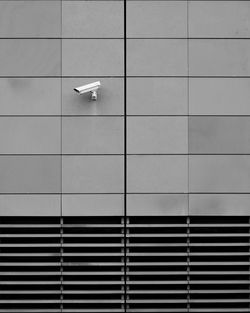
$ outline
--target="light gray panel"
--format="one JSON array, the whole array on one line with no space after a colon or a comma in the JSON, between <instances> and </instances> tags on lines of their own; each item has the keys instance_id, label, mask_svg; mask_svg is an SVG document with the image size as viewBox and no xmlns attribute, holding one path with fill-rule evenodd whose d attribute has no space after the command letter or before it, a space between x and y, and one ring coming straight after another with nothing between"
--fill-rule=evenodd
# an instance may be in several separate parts
<instances>
[{"instance_id":1,"label":"light gray panel","mask_svg":"<svg viewBox=\"0 0 250 313\"><path fill-rule=\"evenodd\" d=\"M208 156L189 156L189 180L190 192L201 192L211 193L215 192L222 193L228 193L249 192L250 186L250 156L238 155L239 156L231 155L232 156L219 155L217 156L212 155Z\"/></svg>"},{"instance_id":2,"label":"light gray panel","mask_svg":"<svg viewBox=\"0 0 250 313\"><path fill-rule=\"evenodd\" d=\"M62 204L62 215L65 216L120 216L124 215L124 195L100 195L96 194L94 195L63 195Z\"/></svg>"},{"instance_id":3,"label":"light gray panel","mask_svg":"<svg viewBox=\"0 0 250 313\"><path fill-rule=\"evenodd\" d=\"M233 154L245 154L250 153L250 117L200 117L189 117L189 153L200 154L204 154L208 153L215 154L219 153L224 154L230 153Z\"/></svg>"},{"instance_id":4,"label":"light gray panel","mask_svg":"<svg viewBox=\"0 0 250 313\"><path fill-rule=\"evenodd\" d=\"M124 193L123 179L124 180L123 174L124 170L124 161L123 156L63 156L63 192L66 193Z\"/></svg>"},{"instance_id":5,"label":"light gray panel","mask_svg":"<svg viewBox=\"0 0 250 313\"><path fill-rule=\"evenodd\" d=\"M124 80L121 78L70 78L64 78L62 88L62 106L63 114L68 115L123 115L124 111ZM98 100L93 102L90 98L90 94L88 93L80 95L73 91L73 88L87 84L100 80L101 84L101 88L98 91Z\"/></svg>"},{"instance_id":6,"label":"light gray panel","mask_svg":"<svg viewBox=\"0 0 250 313\"><path fill-rule=\"evenodd\" d=\"M174 194L146 194L142 195L134 194L128 194L127 197L127 216L155 216L188 215L188 196L184 194L172 195Z\"/></svg>"},{"instance_id":7,"label":"light gray panel","mask_svg":"<svg viewBox=\"0 0 250 313\"><path fill-rule=\"evenodd\" d=\"M60 145L61 137L60 133L61 125L59 117L0 117L0 154L60 154Z\"/></svg>"},{"instance_id":8,"label":"light gray panel","mask_svg":"<svg viewBox=\"0 0 250 313\"><path fill-rule=\"evenodd\" d=\"M0 195L0 216L60 216L60 195Z\"/></svg>"},{"instance_id":9,"label":"light gray panel","mask_svg":"<svg viewBox=\"0 0 250 313\"><path fill-rule=\"evenodd\" d=\"M250 37L250 3L245 1L189 1L189 31L190 37L197 37L202 38L206 37L215 38L227 38L225 37L231 38Z\"/></svg>"},{"instance_id":10,"label":"light gray panel","mask_svg":"<svg viewBox=\"0 0 250 313\"><path fill-rule=\"evenodd\" d=\"M250 95L250 80L247 78L190 78L189 83L189 104L190 114L197 115L250 115L250 107L249 103Z\"/></svg>"},{"instance_id":11,"label":"light gray panel","mask_svg":"<svg viewBox=\"0 0 250 313\"><path fill-rule=\"evenodd\" d=\"M246 76L250 75L250 41L238 39L239 40L227 39L198 39L194 40L190 39L189 42L189 63L190 67L189 74L195 76Z\"/></svg>"},{"instance_id":12,"label":"light gray panel","mask_svg":"<svg viewBox=\"0 0 250 313\"><path fill-rule=\"evenodd\" d=\"M158 117L127 117L127 153L134 154L139 154L143 153L150 154L164 154L164 153L168 154L188 153L188 125L186 117Z\"/></svg>"},{"instance_id":13,"label":"light gray panel","mask_svg":"<svg viewBox=\"0 0 250 313\"><path fill-rule=\"evenodd\" d=\"M127 156L127 191L130 193L136 193L140 192L145 193L154 193L161 192L165 193L172 192L180 193L187 192L187 179L188 165L186 156L176 156L156 155L152 156L146 155L136 156Z\"/></svg>"},{"instance_id":14,"label":"light gray panel","mask_svg":"<svg viewBox=\"0 0 250 313\"><path fill-rule=\"evenodd\" d=\"M207 195L189 195L189 214L192 215L250 215L250 195L243 194L239 195L233 194L211 194Z\"/></svg>"},{"instance_id":15,"label":"light gray panel","mask_svg":"<svg viewBox=\"0 0 250 313\"><path fill-rule=\"evenodd\" d=\"M51 1L0 1L0 37L60 37L61 13L61 5L60 1Z\"/></svg>"},{"instance_id":16,"label":"light gray panel","mask_svg":"<svg viewBox=\"0 0 250 313\"><path fill-rule=\"evenodd\" d=\"M183 115L187 114L187 78L127 78L127 114L134 115Z\"/></svg>"},{"instance_id":17,"label":"light gray panel","mask_svg":"<svg viewBox=\"0 0 250 313\"><path fill-rule=\"evenodd\" d=\"M182 38L187 36L187 1L133 1L127 3L127 37L147 38L158 37L182 37Z\"/></svg>"},{"instance_id":18,"label":"light gray panel","mask_svg":"<svg viewBox=\"0 0 250 313\"><path fill-rule=\"evenodd\" d=\"M178 76L187 75L187 41L182 39L177 40L173 39L164 40L162 39L131 39L127 41L127 75L136 76Z\"/></svg>"},{"instance_id":19,"label":"light gray panel","mask_svg":"<svg viewBox=\"0 0 250 313\"><path fill-rule=\"evenodd\" d=\"M54 78L0 78L0 115L60 115L61 109L61 96L60 98L61 91L61 87L60 79Z\"/></svg>"},{"instance_id":20,"label":"light gray panel","mask_svg":"<svg viewBox=\"0 0 250 313\"><path fill-rule=\"evenodd\" d=\"M119 38L123 38L124 34L123 28L124 22L123 20L124 16L124 7L123 2L105 1L62 1L63 11L63 20L62 25L63 37L84 38L112 38L110 37Z\"/></svg>"},{"instance_id":21,"label":"light gray panel","mask_svg":"<svg viewBox=\"0 0 250 313\"><path fill-rule=\"evenodd\" d=\"M60 185L61 167L60 156L0 156L0 193L60 193Z\"/></svg>"},{"instance_id":22,"label":"light gray panel","mask_svg":"<svg viewBox=\"0 0 250 313\"><path fill-rule=\"evenodd\" d=\"M64 117L62 127L63 131L62 135L63 143L63 153L68 154L122 154L124 149L124 142L123 144L124 134L123 117Z\"/></svg>"},{"instance_id":23,"label":"light gray panel","mask_svg":"<svg viewBox=\"0 0 250 313\"><path fill-rule=\"evenodd\" d=\"M98 39L94 40L88 39L72 39L70 40L64 39L62 43L62 67L63 75L70 76L120 76L124 74L123 71L123 39Z\"/></svg>"},{"instance_id":24,"label":"light gray panel","mask_svg":"<svg viewBox=\"0 0 250 313\"><path fill-rule=\"evenodd\" d=\"M53 76L60 75L60 40L54 39L0 39L0 76Z\"/></svg>"}]
</instances>

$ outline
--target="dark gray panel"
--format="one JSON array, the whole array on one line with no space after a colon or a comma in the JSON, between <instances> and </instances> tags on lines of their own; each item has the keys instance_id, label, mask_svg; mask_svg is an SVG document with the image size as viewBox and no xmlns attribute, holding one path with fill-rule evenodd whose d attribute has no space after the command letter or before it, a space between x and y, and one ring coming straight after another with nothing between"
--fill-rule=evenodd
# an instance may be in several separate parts
<instances>
[{"instance_id":1,"label":"dark gray panel","mask_svg":"<svg viewBox=\"0 0 250 313\"><path fill-rule=\"evenodd\" d=\"M60 61L61 57L60 48L60 40L54 39L0 39L0 76L53 76L60 75Z\"/></svg>"},{"instance_id":2,"label":"dark gray panel","mask_svg":"<svg viewBox=\"0 0 250 313\"><path fill-rule=\"evenodd\" d=\"M60 37L61 31L61 5L60 1L54 1L0 1L0 37Z\"/></svg>"},{"instance_id":3,"label":"dark gray panel","mask_svg":"<svg viewBox=\"0 0 250 313\"><path fill-rule=\"evenodd\" d=\"M215 155L205 156L193 156L195 155L189 157L189 180L190 192L213 193L213 192L224 193L236 193L249 192L250 186L250 156L237 156L233 155L229 156L221 155L213 156Z\"/></svg>"},{"instance_id":4,"label":"dark gray panel","mask_svg":"<svg viewBox=\"0 0 250 313\"><path fill-rule=\"evenodd\" d=\"M177 40L173 39L164 40L160 39L128 39L127 42L127 75L134 76L182 76L187 75L187 41L181 39Z\"/></svg>"},{"instance_id":5,"label":"dark gray panel","mask_svg":"<svg viewBox=\"0 0 250 313\"><path fill-rule=\"evenodd\" d=\"M63 149L63 153L68 154L122 154L124 149L124 132L123 117L64 117L63 120L62 129Z\"/></svg>"},{"instance_id":6,"label":"dark gray panel","mask_svg":"<svg viewBox=\"0 0 250 313\"><path fill-rule=\"evenodd\" d=\"M106 1L63 1L62 4L62 25L63 37L78 38L123 38L124 34L123 28L124 22L123 20L124 16L124 10L123 2L113 1L114 2Z\"/></svg>"},{"instance_id":7,"label":"dark gray panel","mask_svg":"<svg viewBox=\"0 0 250 313\"><path fill-rule=\"evenodd\" d=\"M70 40L64 39L62 45L62 69L63 75L70 76L119 76L123 75L123 56L124 52L122 39L98 39L94 40L88 39L72 39Z\"/></svg>"},{"instance_id":8,"label":"dark gray panel","mask_svg":"<svg viewBox=\"0 0 250 313\"><path fill-rule=\"evenodd\" d=\"M246 117L189 117L189 152L196 154L204 154L208 153L215 154L220 153L225 154L229 153L236 154L245 154L250 153L250 118Z\"/></svg>"},{"instance_id":9,"label":"dark gray panel","mask_svg":"<svg viewBox=\"0 0 250 313\"><path fill-rule=\"evenodd\" d=\"M60 156L0 156L0 193L60 193L60 177L61 167Z\"/></svg>"}]
</instances>

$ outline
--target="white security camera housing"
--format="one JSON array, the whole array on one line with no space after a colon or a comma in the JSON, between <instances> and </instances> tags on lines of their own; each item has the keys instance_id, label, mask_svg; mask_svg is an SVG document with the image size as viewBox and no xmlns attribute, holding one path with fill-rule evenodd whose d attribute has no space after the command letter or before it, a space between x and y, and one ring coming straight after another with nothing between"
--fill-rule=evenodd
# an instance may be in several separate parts
<instances>
[{"instance_id":1,"label":"white security camera housing","mask_svg":"<svg viewBox=\"0 0 250 313\"><path fill-rule=\"evenodd\" d=\"M78 94L82 95L82 94L90 92L91 94L91 99L93 100L97 100L97 91L100 87L101 85L100 81L99 81L92 83L75 88L74 89Z\"/></svg>"}]
</instances>

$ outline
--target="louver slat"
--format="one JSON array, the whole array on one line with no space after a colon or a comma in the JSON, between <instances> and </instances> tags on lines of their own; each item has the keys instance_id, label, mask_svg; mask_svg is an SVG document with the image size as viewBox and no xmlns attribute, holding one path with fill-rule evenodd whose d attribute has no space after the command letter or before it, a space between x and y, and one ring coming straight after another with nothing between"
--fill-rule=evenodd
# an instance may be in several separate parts
<instances>
[{"instance_id":1,"label":"louver slat","mask_svg":"<svg viewBox=\"0 0 250 313\"><path fill-rule=\"evenodd\" d=\"M250 312L250 274L249 225L249 217L236 217L218 216L216 217L190 217L190 262L189 266L190 282L190 298L189 302L190 308L189 312Z\"/></svg>"},{"instance_id":2,"label":"louver slat","mask_svg":"<svg viewBox=\"0 0 250 313\"><path fill-rule=\"evenodd\" d=\"M37 312L60 312L60 271L61 267L60 256L60 218L54 217L1 217L0 234L0 312Z\"/></svg>"},{"instance_id":3,"label":"louver slat","mask_svg":"<svg viewBox=\"0 0 250 313\"><path fill-rule=\"evenodd\" d=\"M121 217L89 217L1 217L0 238L0 313L16 312L35 313L72 312L91 313L111 312L115 313L134 312L200 312L250 312L250 228L249 217L200 217L196 216L188 217L144 216L127 218L126 225Z\"/></svg>"},{"instance_id":4,"label":"louver slat","mask_svg":"<svg viewBox=\"0 0 250 313\"><path fill-rule=\"evenodd\" d=\"M127 308L127 312L187 312L187 295L188 291L187 287L188 283L187 274L187 223L185 217L151 217L131 217L127 219L126 230L126 255L127 259L126 266L126 275L127 279L126 284Z\"/></svg>"},{"instance_id":5,"label":"louver slat","mask_svg":"<svg viewBox=\"0 0 250 313\"><path fill-rule=\"evenodd\" d=\"M124 312L124 220L119 217L64 217L62 236L63 240L62 247L62 272L63 298L62 302L63 306L63 312L67 312L71 313L76 312Z\"/></svg>"},{"instance_id":6,"label":"louver slat","mask_svg":"<svg viewBox=\"0 0 250 313\"><path fill-rule=\"evenodd\" d=\"M250 312L250 226L248 217L228 217L224 216L208 217L151 217L134 217L127 220L126 247L126 264L127 288L126 292L127 300L127 312Z\"/></svg>"}]
</instances>

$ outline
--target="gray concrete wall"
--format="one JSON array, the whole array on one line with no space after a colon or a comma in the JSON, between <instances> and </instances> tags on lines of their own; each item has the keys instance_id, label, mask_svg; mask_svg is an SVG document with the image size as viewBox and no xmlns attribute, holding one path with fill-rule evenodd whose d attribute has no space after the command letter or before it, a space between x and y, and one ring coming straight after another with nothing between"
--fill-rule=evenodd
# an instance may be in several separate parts
<instances>
[{"instance_id":1,"label":"gray concrete wall","mask_svg":"<svg viewBox=\"0 0 250 313\"><path fill-rule=\"evenodd\" d=\"M110 215L122 215L124 211L124 194L126 190L127 210L128 215L240 214L249 216L250 198L250 40L250 1L154 0L126 0L126 31L124 27L124 0L32 0L0 0L0 214L6 215L21 214ZM101 79L102 85L97 102L91 102L88 96L78 96L72 88Z\"/></svg>"}]
</instances>

